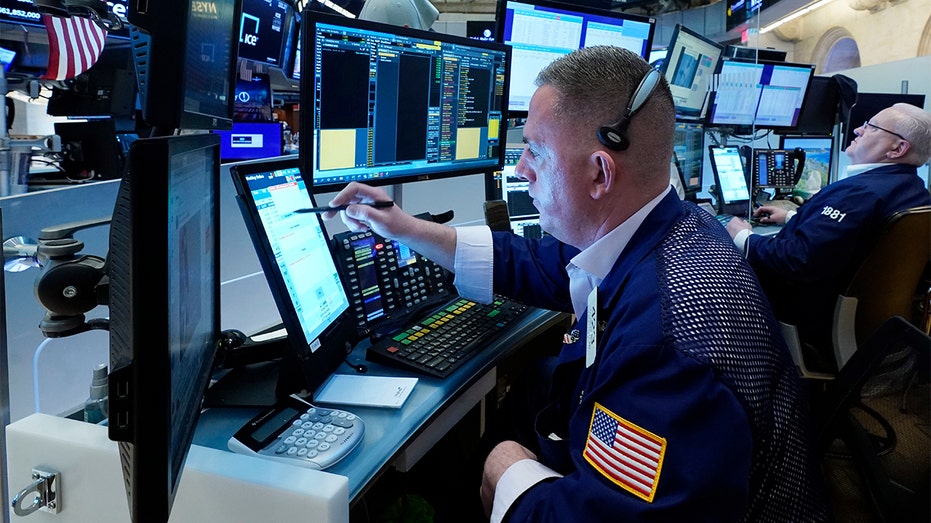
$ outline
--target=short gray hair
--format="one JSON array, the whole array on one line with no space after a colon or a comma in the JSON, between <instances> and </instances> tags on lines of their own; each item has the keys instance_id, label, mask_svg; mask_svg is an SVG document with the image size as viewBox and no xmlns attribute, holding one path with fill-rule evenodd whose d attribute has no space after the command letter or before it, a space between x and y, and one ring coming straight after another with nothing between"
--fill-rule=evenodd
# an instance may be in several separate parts
<instances>
[{"instance_id":1,"label":"short gray hair","mask_svg":"<svg viewBox=\"0 0 931 523\"><path fill-rule=\"evenodd\" d=\"M896 103L892 107L898 114L894 127L899 134L905 136L910 145L909 156L915 159L912 163L918 165L923 165L931 159L931 114L916 106L905 103Z\"/></svg>"},{"instance_id":2,"label":"short gray hair","mask_svg":"<svg viewBox=\"0 0 931 523\"><path fill-rule=\"evenodd\" d=\"M580 133L590 133L593 138L599 127L614 124L621 119L633 91L650 69L650 65L638 55L626 49L610 46L594 46L574 51L552 62L539 73L535 82L537 86L548 85L554 88L558 93L553 116L573 122ZM632 121L628 131L631 138L631 151L635 158L649 161L661 158L668 163L671 157L675 120L675 109L667 82L662 77L655 90Z\"/></svg>"}]
</instances>

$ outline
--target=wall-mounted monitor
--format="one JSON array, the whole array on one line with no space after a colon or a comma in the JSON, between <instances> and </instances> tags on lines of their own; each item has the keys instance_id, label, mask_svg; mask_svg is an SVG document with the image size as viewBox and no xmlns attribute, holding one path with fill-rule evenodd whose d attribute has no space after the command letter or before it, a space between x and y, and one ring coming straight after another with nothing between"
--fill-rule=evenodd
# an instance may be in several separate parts
<instances>
[{"instance_id":1,"label":"wall-mounted monitor","mask_svg":"<svg viewBox=\"0 0 931 523\"><path fill-rule=\"evenodd\" d=\"M232 130L216 130L212 132L221 135L220 154L222 162L229 162L281 156L283 152L283 128L279 122L234 122Z\"/></svg>"},{"instance_id":2,"label":"wall-mounted monitor","mask_svg":"<svg viewBox=\"0 0 931 523\"><path fill-rule=\"evenodd\" d=\"M383 185L500 170L503 160L510 48L500 44L305 11L303 15L302 69L305 73L301 93L300 130L300 153L305 176L312 177L312 191L329 193L353 181Z\"/></svg>"},{"instance_id":3,"label":"wall-mounted monitor","mask_svg":"<svg viewBox=\"0 0 931 523\"><path fill-rule=\"evenodd\" d=\"M497 17L498 25L497 40L512 47L513 62L509 91L508 113L513 117L525 117L531 97L536 89L534 82L540 70L557 58L579 48L601 45L610 45L626 48L646 59L649 55L655 30L655 19L626 13L542 0L530 0L522 2L500 0Z\"/></svg>"},{"instance_id":4,"label":"wall-mounted monitor","mask_svg":"<svg viewBox=\"0 0 931 523\"><path fill-rule=\"evenodd\" d=\"M708 123L715 126L746 127L752 126L762 129L790 129L795 127L802 110L815 66L811 64L798 64L783 62L751 62L725 58L721 60L708 110Z\"/></svg>"},{"instance_id":5,"label":"wall-mounted monitor","mask_svg":"<svg viewBox=\"0 0 931 523\"><path fill-rule=\"evenodd\" d=\"M262 62L274 67L281 67L283 50L288 33L291 29L293 14L292 4L284 0L242 0L242 11L240 19L238 41L239 58Z\"/></svg>"},{"instance_id":6,"label":"wall-mounted monitor","mask_svg":"<svg viewBox=\"0 0 931 523\"><path fill-rule=\"evenodd\" d=\"M669 43L666 56L659 70L664 75L670 88L678 116L682 118L700 118L710 91L711 81L722 55L722 46L677 23Z\"/></svg>"}]
</instances>

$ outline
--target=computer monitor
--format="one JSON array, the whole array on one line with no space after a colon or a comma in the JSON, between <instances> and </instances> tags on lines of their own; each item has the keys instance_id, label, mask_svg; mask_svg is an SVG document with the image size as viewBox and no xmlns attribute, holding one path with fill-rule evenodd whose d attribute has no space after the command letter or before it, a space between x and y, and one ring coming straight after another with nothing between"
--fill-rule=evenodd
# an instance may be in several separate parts
<instances>
[{"instance_id":1,"label":"computer monitor","mask_svg":"<svg viewBox=\"0 0 931 523\"><path fill-rule=\"evenodd\" d=\"M781 134L827 136L834 134L834 128L837 120L840 97L840 89L836 80L832 77L814 76L806 94L806 99L795 127L791 129L781 129L776 131Z\"/></svg>"},{"instance_id":2,"label":"computer monitor","mask_svg":"<svg viewBox=\"0 0 931 523\"><path fill-rule=\"evenodd\" d=\"M540 70L557 58L577 49L599 45L610 45L626 48L647 60L651 49L655 28L655 19L627 13L545 0L529 0L521 2L501 0L498 5L497 24L497 40L512 47L513 61L509 87L509 102L507 108L510 117L526 117L531 97L536 89L535 80Z\"/></svg>"},{"instance_id":3,"label":"computer monitor","mask_svg":"<svg viewBox=\"0 0 931 523\"><path fill-rule=\"evenodd\" d=\"M510 48L500 44L305 11L303 17L303 86L301 90L300 133L300 154L305 175L312 177L313 192L332 192L354 180L379 185L486 172L502 168L506 126L505 117Z\"/></svg>"},{"instance_id":4,"label":"computer monitor","mask_svg":"<svg viewBox=\"0 0 931 523\"><path fill-rule=\"evenodd\" d=\"M747 184L746 172L743 159L738 147L722 146L709 146L710 161L714 178L715 190L717 201L717 210L719 214L728 214L745 217L749 216L750 195Z\"/></svg>"},{"instance_id":5,"label":"computer monitor","mask_svg":"<svg viewBox=\"0 0 931 523\"><path fill-rule=\"evenodd\" d=\"M924 108L925 94L868 93L857 93L857 101L851 108L845 126L845 134L842 146L846 148L851 143L855 136L853 131L880 111L897 103L905 103L919 107Z\"/></svg>"},{"instance_id":6,"label":"computer monitor","mask_svg":"<svg viewBox=\"0 0 931 523\"><path fill-rule=\"evenodd\" d=\"M784 62L754 62L725 58L721 61L708 113L708 124L716 126L740 126L767 129L794 128L798 121L815 66L810 64L796 64Z\"/></svg>"},{"instance_id":7,"label":"computer monitor","mask_svg":"<svg viewBox=\"0 0 931 523\"><path fill-rule=\"evenodd\" d=\"M315 205L302 174L299 159L293 156L266 161L235 164L230 169L242 214L287 333L281 376L277 390L279 396L306 390L312 393L342 363L357 340L357 323L351 314L350 301L332 255L321 217L317 214L298 212Z\"/></svg>"},{"instance_id":8,"label":"computer monitor","mask_svg":"<svg viewBox=\"0 0 931 523\"><path fill-rule=\"evenodd\" d=\"M284 47L294 14L292 3L284 0L242 0L242 11L240 19L238 41L238 58L261 62L274 67L281 67Z\"/></svg>"},{"instance_id":9,"label":"computer monitor","mask_svg":"<svg viewBox=\"0 0 931 523\"><path fill-rule=\"evenodd\" d=\"M195 0L135 2L130 6L128 16L135 55L143 119L152 127L155 135L172 134L175 129L230 129L232 122L232 106L237 55L238 25L241 4L239 0L214 0L210 2Z\"/></svg>"},{"instance_id":10,"label":"computer monitor","mask_svg":"<svg viewBox=\"0 0 931 523\"><path fill-rule=\"evenodd\" d=\"M116 179L123 175L123 153L116 133L116 129L113 119L96 119L80 122L58 122L54 124L55 134L61 138L61 166L69 180L93 180Z\"/></svg>"},{"instance_id":11,"label":"computer monitor","mask_svg":"<svg viewBox=\"0 0 931 523\"><path fill-rule=\"evenodd\" d=\"M792 149L799 148L805 151L805 164L800 178L792 190L792 193L807 199L829 184L831 179L834 143L834 136L782 136L780 142L780 149Z\"/></svg>"},{"instance_id":12,"label":"computer monitor","mask_svg":"<svg viewBox=\"0 0 931 523\"><path fill-rule=\"evenodd\" d=\"M132 50L128 45L106 45L100 55L99 59L90 69L74 78L61 82L65 88L54 86L46 110L48 115L81 117L88 116L109 116L129 119L135 115L137 92L137 85Z\"/></svg>"},{"instance_id":13,"label":"computer monitor","mask_svg":"<svg viewBox=\"0 0 931 523\"><path fill-rule=\"evenodd\" d=\"M528 191L529 185L528 181L520 178L515 172L515 168L523 151L523 146L522 147L508 148L506 156L507 160L502 169L502 177L501 182L502 198L507 204L509 216L512 220L520 218L539 217L539 211L534 205Z\"/></svg>"},{"instance_id":14,"label":"computer monitor","mask_svg":"<svg viewBox=\"0 0 931 523\"><path fill-rule=\"evenodd\" d=\"M167 522L202 406L202 398L209 381L220 329L219 290L219 137L209 134L197 134L135 140L130 152L127 171L120 185L110 228L110 243L108 256L110 357L109 398L109 438L118 442L130 513L134 522Z\"/></svg>"},{"instance_id":15,"label":"computer monitor","mask_svg":"<svg viewBox=\"0 0 931 523\"><path fill-rule=\"evenodd\" d=\"M282 125L278 122L233 122L233 130L211 131L221 136L221 145L220 154L222 162L231 162L282 156L284 146Z\"/></svg>"},{"instance_id":16,"label":"computer monitor","mask_svg":"<svg viewBox=\"0 0 931 523\"><path fill-rule=\"evenodd\" d=\"M677 121L675 126L674 141L674 162L679 173L686 200L694 201L698 192L702 191L703 183L702 171L704 154L704 125L696 122Z\"/></svg>"},{"instance_id":17,"label":"computer monitor","mask_svg":"<svg viewBox=\"0 0 931 523\"><path fill-rule=\"evenodd\" d=\"M659 70L665 77L672 93L677 115L681 118L700 118L710 91L711 80L721 58L723 49L721 45L677 23L667 48L667 54Z\"/></svg>"},{"instance_id":18,"label":"computer monitor","mask_svg":"<svg viewBox=\"0 0 931 523\"><path fill-rule=\"evenodd\" d=\"M240 78L236 79L235 98L233 108L233 122L269 122L273 121L272 110L272 91L270 75L262 73L252 73L251 78L247 80Z\"/></svg>"}]
</instances>

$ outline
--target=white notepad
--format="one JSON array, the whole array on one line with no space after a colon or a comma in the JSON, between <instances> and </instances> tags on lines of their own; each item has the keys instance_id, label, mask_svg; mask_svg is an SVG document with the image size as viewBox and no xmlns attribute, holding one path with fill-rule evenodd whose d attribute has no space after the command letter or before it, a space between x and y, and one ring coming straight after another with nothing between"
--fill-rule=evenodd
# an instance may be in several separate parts
<instances>
[{"instance_id":1,"label":"white notepad","mask_svg":"<svg viewBox=\"0 0 931 523\"><path fill-rule=\"evenodd\" d=\"M313 397L313 403L329 403L347 405L398 408L402 406L410 394L419 378L405 377L394 377L334 374L317 390Z\"/></svg>"}]
</instances>

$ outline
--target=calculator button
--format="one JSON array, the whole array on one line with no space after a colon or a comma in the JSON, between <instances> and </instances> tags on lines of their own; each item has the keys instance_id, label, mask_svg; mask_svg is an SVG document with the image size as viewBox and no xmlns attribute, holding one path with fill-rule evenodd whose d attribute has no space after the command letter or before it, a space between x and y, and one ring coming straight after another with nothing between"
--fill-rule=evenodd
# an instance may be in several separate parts
<instances>
[{"instance_id":1,"label":"calculator button","mask_svg":"<svg viewBox=\"0 0 931 523\"><path fill-rule=\"evenodd\" d=\"M338 437L338 436L331 434L325 438L325 442L330 443L337 441Z\"/></svg>"},{"instance_id":2,"label":"calculator button","mask_svg":"<svg viewBox=\"0 0 931 523\"><path fill-rule=\"evenodd\" d=\"M338 426L346 428L349 428L353 426L353 423L347 418L345 419L336 419L332 420L332 424Z\"/></svg>"},{"instance_id":3,"label":"calculator button","mask_svg":"<svg viewBox=\"0 0 931 523\"><path fill-rule=\"evenodd\" d=\"M350 421L355 420L356 418L355 414L347 413L346 419Z\"/></svg>"},{"instance_id":4,"label":"calculator button","mask_svg":"<svg viewBox=\"0 0 931 523\"><path fill-rule=\"evenodd\" d=\"M319 430L323 428L324 427L324 423L320 422L316 422L318 423L314 423L312 427L315 430Z\"/></svg>"},{"instance_id":5,"label":"calculator button","mask_svg":"<svg viewBox=\"0 0 931 523\"><path fill-rule=\"evenodd\" d=\"M297 456L302 457L306 456L308 452L308 449L306 448L301 448L297 450Z\"/></svg>"},{"instance_id":6,"label":"calculator button","mask_svg":"<svg viewBox=\"0 0 931 523\"><path fill-rule=\"evenodd\" d=\"M316 408L312 407L308 409L307 408L306 415L310 416L314 416L316 414L317 410ZM301 415L302 419L304 418L304 415Z\"/></svg>"},{"instance_id":7,"label":"calculator button","mask_svg":"<svg viewBox=\"0 0 931 523\"><path fill-rule=\"evenodd\" d=\"M302 428L306 430L311 428L313 425L313 423L308 421L302 424L301 427Z\"/></svg>"},{"instance_id":8,"label":"calculator button","mask_svg":"<svg viewBox=\"0 0 931 523\"><path fill-rule=\"evenodd\" d=\"M348 415L348 413L344 411L340 411L337 416L339 418L346 418Z\"/></svg>"},{"instance_id":9,"label":"calculator button","mask_svg":"<svg viewBox=\"0 0 931 523\"><path fill-rule=\"evenodd\" d=\"M284 441L284 443L289 445L294 443L295 442L297 438L293 436L288 436Z\"/></svg>"},{"instance_id":10,"label":"calculator button","mask_svg":"<svg viewBox=\"0 0 931 523\"><path fill-rule=\"evenodd\" d=\"M325 451L331 448L330 444L326 442L322 442L318 445L317 449L320 453L321 452Z\"/></svg>"},{"instance_id":11,"label":"calculator button","mask_svg":"<svg viewBox=\"0 0 931 523\"><path fill-rule=\"evenodd\" d=\"M341 435L345 433L346 431L346 429L342 427L337 427L333 430L333 434L337 435Z\"/></svg>"},{"instance_id":12,"label":"calculator button","mask_svg":"<svg viewBox=\"0 0 931 523\"><path fill-rule=\"evenodd\" d=\"M307 443L308 439L304 437L300 437L293 443L297 446L303 446Z\"/></svg>"},{"instance_id":13,"label":"calculator button","mask_svg":"<svg viewBox=\"0 0 931 523\"><path fill-rule=\"evenodd\" d=\"M334 425L329 424L327 425L326 425L321 429L325 432L331 432L335 429Z\"/></svg>"},{"instance_id":14,"label":"calculator button","mask_svg":"<svg viewBox=\"0 0 931 523\"><path fill-rule=\"evenodd\" d=\"M289 445L280 445L275 451L276 454L283 454L289 449Z\"/></svg>"},{"instance_id":15,"label":"calculator button","mask_svg":"<svg viewBox=\"0 0 931 523\"><path fill-rule=\"evenodd\" d=\"M305 429L303 428L296 428L291 434L294 436L298 437L302 436L305 432Z\"/></svg>"},{"instance_id":16,"label":"calculator button","mask_svg":"<svg viewBox=\"0 0 931 523\"><path fill-rule=\"evenodd\" d=\"M309 450L307 454L307 458L313 458L319 455L319 452L316 450L313 449Z\"/></svg>"},{"instance_id":17,"label":"calculator button","mask_svg":"<svg viewBox=\"0 0 931 523\"><path fill-rule=\"evenodd\" d=\"M312 449L318 446L320 442L319 440L315 439L311 439L307 441L306 446L308 448Z\"/></svg>"},{"instance_id":18,"label":"calculator button","mask_svg":"<svg viewBox=\"0 0 931 523\"><path fill-rule=\"evenodd\" d=\"M317 432L314 436L314 438L318 440L323 440L325 437L326 439L327 434L323 432Z\"/></svg>"},{"instance_id":19,"label":"calculator button","mask_svg":"<svg viewBox=\"0 0 931 523\"><path fill-rule=\"evenodd\" d=\"M291 447L286 451L287 455L292 456L297 454L298 449L295 447Z\"/></svg>"},{"instance_id":20,"label":"calculator button","mask_svg":"<svg viewBox=\"0 0 931 523\"><path fill-rule=\"evenodd\" d=\"M300 426L302 423L303 422L299 419L295 419L291 424L295 426Z\"/></svg>"}]
</instances>

